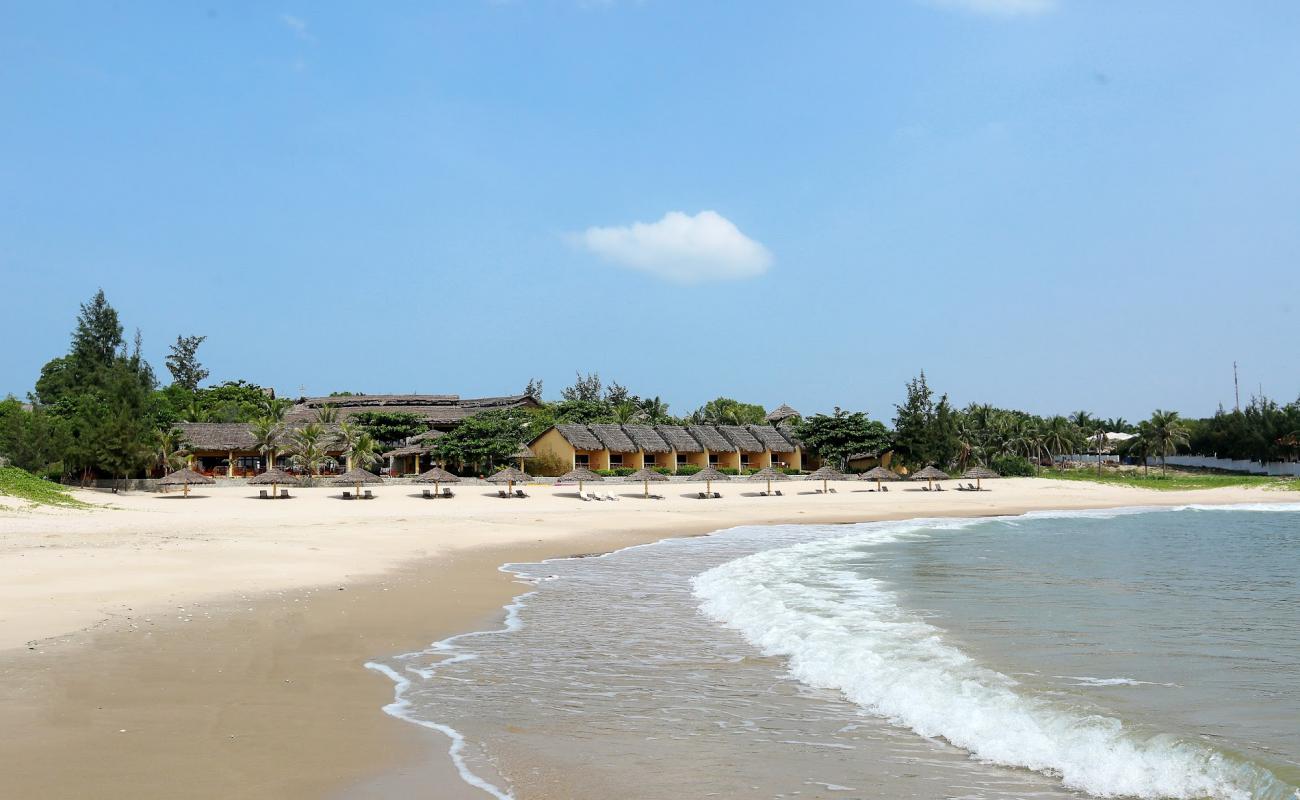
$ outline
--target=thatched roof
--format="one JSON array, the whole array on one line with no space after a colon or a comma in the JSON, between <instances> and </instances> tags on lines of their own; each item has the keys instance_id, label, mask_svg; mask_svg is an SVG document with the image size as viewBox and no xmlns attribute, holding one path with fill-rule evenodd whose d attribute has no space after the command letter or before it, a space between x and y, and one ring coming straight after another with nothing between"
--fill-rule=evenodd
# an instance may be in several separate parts
<instances>
[{"instance_id":1,"label":"thatched roof","mask_svg":"<svg viewBox=\"0 0 1300 800\"><path fill-rule=\"evenodd\" d=\"M946 473L931 465L911 475L911 480L939 480L948 479L949 477Z\"/></svg>"},{"instance_id":2,"label":"thatched roof","mask_svg":"<svg viewBox=\"0 0 1300 800\"><path fill-rule=\"evenodd\" d=\"M990 479L1001 478L1000 474L987 467L981 466L973 466L965 471L961 477L967 479Z\"/></svg>"},{"instance_id":3,"label":"thatched roof","mask_svg":"<svg viewBox=\"0 0 1300 800\"><path fill-rule=\"evenodd\" d=\"M528 459L536 457L535 453L526 445L522 445L512 454L511 458L522 459Z\"/></svg>"},{"instance_id":4,"label":"thatched roof","mask_svg":"<svg viewBox=\"0 0 1300 800\"><path fill-rule=\"evenodd\" d=\"M248 480L248 484L253 485L265 485L294 484L298 482L298 477L282 469L275 467Z\"/></svg>"},{"instance_id":5,"label":"thatched roof","mask_svg":"<svg viewBox=\"0 0 1300 800\"><path fill-rule=\"evenodd\" d=\"M654 427L646 425L629 424L623 426L624 431L637 447L644 452L653 453L663 453L670 452L672 448L657 431Z\"/></svg>"},{"instance_id":6,"label":"thatched roof","mask_svg":"<svg viewBox=\"0 0 1300 800\"><path fill-rule=\"evenodd\" d=\"M737 448L713 426L692 425L687 428L691 435L707 450L718 452L734 452Z\"/></svg>"},{"instance_id":7,"label":"thatched roof","mask_svg":"<svg viewBox=\"0 0 1300 800\"><path fill-rule=\"evenodd\" d=\"M795 447L775 428L769 425L752 425L747 425L747 430L768 450L778 453L789 453L794 451Z\"/></svg>"},{"instance_id":8,"label":"thatched roof","mask_svg":"<svg viewBox=\"0 0 1300 800\"><path fill-rule=\"evenodd\" d=\"M668 476L649 468L642 468L628 476L628 479L641 482L665 482L669 480Z\"/></svg>"},{"instance_id":9,"label":"thatched roof","mask_svg":"<svg viewBox=\"0 0 1300 800\"><path fill-rule=\"evenodd\" d=\"M215 452L224 453L229 451L252 452L258 450L251 423L177 423L174 427L180 431L188 443L188 449L197 452ZM342 452L334 440L337 429L337 424L324 424L325 434L323 439L327 452L333 455ZM290 435L308 422L301 422L296 424L287 424L284 442L280 449L287 450Z\"/></svg>"},{"instance_id":10,"label":"thatched roof","mask_svg":"<svg viewBox=\"0 0 1300 800\"><path fill-rule=\"evenodd\" d=\"M413 438L421 440L433 441L447 434L443 431L434 429L421 434Z\"/></svg>"},{"instance_id":11,"label":"thatched roof","mask_svg":"<svg viewBox=\"0 0 1300 800\"><path fill-rule=\"evenodd\" d=\"M357 467L334 478L331 482L334 485L343 486L363 484L382 483L383 479L379 476L366 470Z\"/></svg>"},{"instance_id":12,"label":"thatched roof","mask_svg":"<svg viewBox=\"0 0 1300 800\"><path fill-rule=\"evenodd\" d=\"M725 481L730 480L730 476L720 472L711 466L701 470L690 477L692 480L701 481Z\"/></svg>"},{"instance_id":13,"label":"thatched roof","mask_svg":"<svg viewBox=\"0 0 1300 800\"><path fill-rule=\"evenodd\" d=\"M596 437L587 426L574 423L562 423L555 426L558 433L571 445L578 450L597 451L605 449L603 445Z\"/></svg>"},{"instance_id":14,"label":"thatched roof","mask_svg":"<svg viewBox=\"0 0 1300 800\"><path fill-rule=\"evenodd\" d=\"M786 481L791 480L791 477L785 473L777 470L771 467L766 467L748 476L748 480L755 481Z\"/></svg>"},{"instance_id":15,"label":"thatched roof","mask_svg":"<svg viewBox=\"0 0 1300 800\"><path fill-rule=\"evenodd\" d=\"M793 445L799 447L803 447L803 443L795 434L792 426L785 424L778 424L776 429L783 437Z\"/></svg>"},{"instance_id":16,"label":"thatched roof","mask_svg":"<svg viewBox=\"0 0 1300 800\"><path fill-rule=\"evenodd\" d=\"M477 398L461 398L457 395L419 395L415 394L362 395L302 398L286 413L286 421L312 421L320 409L326 406L335 406L339 419L346 419L356 414L367 412L404 413L419 415L426 423L446 425L454 424L469 416L493 408L524 408L537 406L537 401L526 395L517 395Z\"/></svg>"},{"instance_id":17,"label":"thatched roof","mask_svg":"<svg viewBox=\"0 0 1300 800\"><path fill-rule=\"evenodd\" d=\"M461 479L457 476L441 468L436 466L418 475L413 482L428 483L458 483Z\"/></svg>"},{"instance_id":18,"label":"thatched roof","mask_svg":"<svg viewBox=\"0 0 1300 800\"><path fill-rule=\"evenodd\" d=\"M725 425L717 427L727 440L733 444L735 449L745 452L763 452L766 448L745 426L735 426Z\"/></svg>"},{"instance_id":19,"label":"thatched roof","mask_svg":"<svg viewBox=\"0 0 1300 800\"><path fill-rule=\"evenodd\" d=\"M487 481L494 483L520 483L532 480L530 475L514 467L506 467L488 478Z\"/></svg>"},{"instance_id":20,"label":"thatched roof","mask_svg":"<svg viewBox=\"0 0 1300 800\"><path fill-rule=\"evenodd\" d=\"M619 424L593 424L588 426L592 432L601 442L605 448L613 452L624 453L636 452L638 448Z\"/></svg>"},{"instance_id":21,"label":"thatched roof","mask_svg":"<svg viewBox=\"0 0 1300 800\"><path fill-rule=\"evenodd\" d=\"M579 467L572 470L557 478L556 482L576 482L580 481L589 482L596 482L603 481L603 477L586 468Z\"/></svg>"},{"instance_id":22,"label":"thatched roof","mask_svg":"<svg viewBox=\"0 0 1300 800\"><path fill-rule=\"evenodd\" d=\"M657 425L653 428L665 442L679 453L690 453L703 452L703 446L688 431L685 427L674 425Z\"/></svg>"},{"instance_id":23,"label":"thatched roof","mask_svg":"<svg viewBox=\"0 0 1300 800\"><path fill-rule=\"evenodd\" d=\"M384 457L401 457L415 455L426 455L434 452L434 446L431 444L408 444L383 453Z\"/></svg>"},{"instance_id":24,"label":"thatched roof","mask_svg":"<svg viewBox=\"0 0 1300 800\"><path fill-rule=\"evenodd\" d=\"M813 480L843 480L846 476L833 466L825 465L808 475L806 479Z\"/></svg>"},{"instance_id":25,"label":"thatched roof","mask_svg":"<svg viewBox=\"0 0 1300 800\"><path fill-rule=\"evenodd\" d=\"M766 421L772 423L779 422L788 418L800 416L799 412L786 404L782 404L765 416Z\"/></svg>"},{"instance_id":26,"label":"thatched roof","mask_svg":"<svg viewBox=\"0 0 1300 800\"><path fill-rule=\"evenodd\" d=\"M183 468L175 471L167 475L159 481L159 485L166 486L206 484L214 484L215 482L213 478L206 476L187 468Z\"/></svg>"},{"instance_id":27,"label":"thatched roof","mask_svg":"<svg viewBox=\"0 0 1300 800\"><path fill-rule=\"evenodd\" d=\"M864 480L892 481L901 479L899 475L888 469L881 466L876 466L859 477Z\"/></svg>"}]
</instances>

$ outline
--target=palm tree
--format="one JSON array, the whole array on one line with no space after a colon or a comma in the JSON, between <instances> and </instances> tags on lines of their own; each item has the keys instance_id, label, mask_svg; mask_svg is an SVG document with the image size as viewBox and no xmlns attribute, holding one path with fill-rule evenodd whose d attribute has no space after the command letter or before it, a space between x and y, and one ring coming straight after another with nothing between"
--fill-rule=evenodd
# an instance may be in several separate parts
<instances>
[{"instance_id":1,"label":"palm tree","mask_svg":"<svg viewBox=\"0 0 1300 800\"><path fill-rule=\"evenodd\" d=\"M256 449L265 457L267 471L274 466L277 452L283 447L286 437L286 429L283 423L268 416L264 416L254 420L251 424L251 429L254 439Z\"/></svg>"},{"instance_id":2,"label":"palm tree","mask_svg":"<svg viewBox=\"0 0 1300 800\"><path fill-rule=\"evenodd\" d=\"M157 442L157 455L159 462L166 472L172 472L185 466L189 457L188 443L180 430L173 428L160 432Z\"/></svg>"},{"instance_id":3,"label":"palm tree","mask_svg":"<svg viewBox=\"0 0 1300 800\"><path fill-rule=\"evenodd\" d=\"M1056 456L1062 456L1073 451L1082 438L1077 427L1066 418L1060 415L1056 415L1046 420L1043 426L1043 443L1049 457L1055 465Z\"/></svg>"},{"instance_id":4,"label":"palm tree","mask_svg":"<svg viewBox=\"0 0 1300 800\"><path fill-rule=\"evenodd\" d=\"M355 440L346 454L348 460L349 468L371 469L379 461L380 457L376 443L369 433L363 432Z\"/></svg>"},{"instance_id":5,"label":"palm tree","mask_svg":"<svg viewBox=\"0 0 1300 800\"><path fill-rule=\"evenodd\" d=\"M647 424L658 424L666 422L669 418L668 411L668 404L662 401L658 395L654 397L640 400L640 408L641 414Z\"/></svg>"},{"instance_id":6,"label":"palm tree","mask_svg":"<svg viewBox=\"0 0 1300 800\"><path fill-rule=\"evenodd\" d=\"M616 422L622 424L634 422L640 416L641 412L638 406L634 403L630 401L625 401L617 404L613 408L613 414Z\"/></svg>"},{"instance_id":7,"label":"palm tree","mask_svg":"<svg viewBox=\"0 0 1300 800\"><path fill-rule=\"evenodd\" d=\"M294 431L289 438L289 452L292 465L296 468L305 470L310 478L318 476L321 468L330 461L325 448L325 429L317 423L312 422Z\"/></svg>"},{"instance_id":8,"label":"palm tree","mask_svg":"<svg viewBox=\"0 0 1300 800\"><path fill-rule=\"evenodd\" d=\"M1145 476L1149 476L1149 458L1155 451L1155 437L1150 421L1142 421L1137 427L1137 434L1126 443L1126 453L1131 456L1141 457Z\"/></svg>"},{"instance_id":9,"label":"palm tree","mask_svg":"<svg viewBox=\"0 0 1300 800\"><path fill-rule=\"evenodd\" d=\"M323 424L333 423L337 421L338 413L338 407L334 404L326 404L317 410L316 417L316 421Z\"/></svg>"},{"instance_id":10,"label":"palm tree","mask_svg":"<svg viewBox=\"0 0 1300 800\"><path fill-rule=\"evenodd\" d=\"M1155 452L1160 456L1162 467L1162 477L1167 474L1167 456L1176 452L1178 447L1188 443L1190 433L1177 412L1158 409L1153 412L1149 421Z\"/></svg>"},{"instance_id":11,"label":"palm tree","mask_svg":"<svg viewBox=\"0 0 1300 800\"><path fill-rule=\"evenodd\" d=\"M362 436L369 436L363 429L352 423L346 421L339 424L335 433L335 439L347 458L345 469L351 470L354 466L351 454Z\"/></svg>"},{"instance_id":12,"label":"palm tree","mask_svg":"<svg viewBox=\"0 0 1300 800\"><path fill-rule=\"evenodd\" d=\"M261 403L262 409L262 416L270 418L277 422L284 422L288 410L293 405L291 401L283 398L268 398L263 399Z\"/></svg>"}]
</instances>

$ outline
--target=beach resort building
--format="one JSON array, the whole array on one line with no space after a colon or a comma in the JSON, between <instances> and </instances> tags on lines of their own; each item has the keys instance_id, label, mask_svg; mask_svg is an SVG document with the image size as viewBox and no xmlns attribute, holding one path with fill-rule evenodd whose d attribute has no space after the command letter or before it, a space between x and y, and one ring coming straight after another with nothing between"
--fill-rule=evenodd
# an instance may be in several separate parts
<instances>
[{"instance_id":1,"label":"beach resort building","mask_svg":"<svg viewBox=\"0 0 1300 800\"><path fill-rule=\"evenodd\" d=\"M258 450L251 423L179 423L174 426L180 431L188 444L187 449L190 455L190 469L211 477L250 477L267 470L266 456ZM326 456L337 459L342 458L342 448L333 442L333 425L327 425ZM277 454L276 464L282 467L288 466L286 455ZM304 422L288 428L300 427Z\"/></svg>"},{"instance_id":2,"label":"beach resort building","mask_svg":"<svg viewBox=\"0 0 1300 800\"><path fill-rule=\"evenodd\" d=\"M674 471L685 465L741 470L776 466L792 469L802 469L801 447L790 438L788 429L767 426L655 425L583 424L566 423L553 426L528 444L536 457L557 461L568 469L583 467L594 470L651 467Z\"/></svg>"}]
</instances>

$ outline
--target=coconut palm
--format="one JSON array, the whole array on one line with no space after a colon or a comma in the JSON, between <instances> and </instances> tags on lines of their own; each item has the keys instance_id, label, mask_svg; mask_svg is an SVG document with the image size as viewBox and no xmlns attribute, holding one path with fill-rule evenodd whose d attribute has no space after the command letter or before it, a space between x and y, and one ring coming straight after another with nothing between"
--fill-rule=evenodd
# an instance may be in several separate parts
<instances>
[{"instance_id":1,"label":"coconut palm","mask_svg":"<svg viewBox=\"0 0 1300 800\"><path fill-rule=\"evenodd\" d=\"M290 463L296 468L306 471L309 478L318 476L322 467L330 462L325 446L326 434L325 428L317 423L309 423L294 431L289 438Z\"/></svg>"},{"instance_id":2,"label":"coconut palm","mask_svg":"<svg viewBox=\"0 0 1300 800\"><path fill-rule=\"evenodd\" d=\"M159 432L156 451L159 462L167 473L174 472L184 467L190 454L188 450L188 442L180 430L173 428Z\"/></svg>"},{"instance_id":3,"label":"coconut palm","mask_svg":"<svg viewBox=\"0 0 1300 800\"><path fill-rule=\"evenodd\" d=\"M349 471L355 466L350 455L362 437L368 435L362 428L350 422L345 422L339 424L334 435L336 441L345 455L346 459L345 469Z\"/></svg>"},{"instance_id":4,"label":"coconut palm","mask_svg":"<svg viewBox=\"0 0 1300 800\"><path fill-rule=\"evenodd\" d=\"M641 411L637 404L630 401L625 401L613 406L613 413L615 422L622 424L627 424L635 421L641 416Z\"/></svg>"},{"instance_id":5,"label":"coconut palm","mask_svg":"<svg viewBox=\"0 0 1300 800\"><path fill-rule=\"evenodd\" d=\"M1058 415L1045 420L1042 430L1044 447L1049 457L1054 463L1057 456L1062 456L1073 451L1079 444L1082 438L1078 428L1065 417Z\"/></svg>"},{"instance_id":6,"label":"coconut palm","mask_svg":"<svg viewBox=\"0 0 1300 800\"><path fill-rule=\"evenodd\" d=\"M369 470L380 460L377 444L369 433L363 432L352 443L346 453L348 469L358 468Z\"/></svg>"},{"instance_id":7,"label":"coconut palm","mask_svg":"<svg viewBox=\"0 0 1300 800\"><path fill-rule=\"evenodd\" d=\"M337 421L338 413L338 407L334 404L326 404L317 410L316 415L316 421L323 424L333 423Z\"/></svg>"},{"instance_id":8,"label":"coconut palm","mask_svg":"<svg viewBox=\"0 0 1300 800\"><path fill-rule=\"evenodd\" d=\"M1186 445L1189 440L1190 433L1188 429L1183 423L1178 412L1158 409L1153 412L1149 421L1155 453L1161 458L1162 476L1167 474L1167 456L1176 452L1178 447Z\"/></svg>"},{"instance_id":9,"label":"coconut palm","mask_svg":"<svg viewBox=\"0 0 1300 800\"><path fill-rule=\"evenodd\" d=\"M641 415L646 424L659 424L666 423L669 419L668 408L668 404L662 401L660 397L656 396L655 397L642 399L640 402L640 409Z\"/></svg>"},{"instance_id":10,"label":"coconut palm","mask_svg":"<svg viewBox=\"0 0 1300 800\"><path fill-rule=\"evenodd\" d=\"M256 449L265 457L268 470L274 467L277 452L284 447L287 437L285 424L269 416L265 416L254 420L250 425Z\"/></svg>"},{"instance_id":11,"label":"coconut palm","mask_svg":"<svg viewBox=\"0 0 1300 800\"><path fill-rule=\"evenodd\" d=\"M266 397L261 403L262 416L269 417L277 422L284 422L288 410L293 405L291 401L283 398L274 398Z\"/></svg>"}]
</instances>

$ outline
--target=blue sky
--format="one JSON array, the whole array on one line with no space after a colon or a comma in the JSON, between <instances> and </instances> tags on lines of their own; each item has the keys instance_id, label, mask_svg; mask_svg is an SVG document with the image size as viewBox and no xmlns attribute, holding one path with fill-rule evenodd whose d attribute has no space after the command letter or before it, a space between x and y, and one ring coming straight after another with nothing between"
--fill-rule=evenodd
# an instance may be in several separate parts
<instances>
[{"instance_id":1,"label":"blue sky","mask_svg":"<svg viewBox=\"0 0 1300 800\"><path fill-rule=\"evenodd\" d=\"M334 4L0 3L0 275L0 392L27 393L44 361L65 351L77 306L102 285L129 327L139 327L156 368L176 334L207 334L201 355L216 380L240 378L296 391L510 393L539 376L553 396L578 371L595 370L685 412L718 394L811 412L841 405L888 419L907 379L921 369L957 402L984 401L1048 413L1084 409L1136 419L1161 406L1199 415L1232 401L1232 360L1240 361L1243 386L1287 401L1300 395L1300 5L1292 2L1084 2L1080 0L879 0L869 2L468 1L435 3Z\"/></svg>"}]
</instances>

